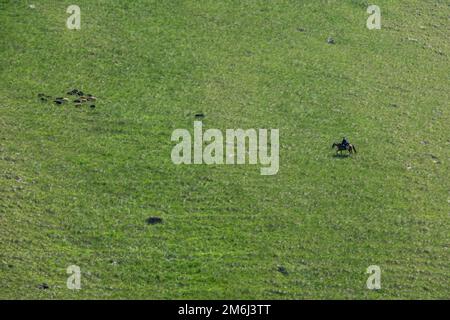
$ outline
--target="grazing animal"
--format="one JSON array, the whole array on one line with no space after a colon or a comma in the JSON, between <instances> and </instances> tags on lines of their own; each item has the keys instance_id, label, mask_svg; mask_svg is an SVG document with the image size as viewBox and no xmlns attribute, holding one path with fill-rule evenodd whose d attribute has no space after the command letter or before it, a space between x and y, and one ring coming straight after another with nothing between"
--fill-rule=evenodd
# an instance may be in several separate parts
<instances>
[{"instance_id":1,"label":"grazing animal","mask_svg":"<svg viewBox=\"0 0 450 320\"><path fill-rule=\"evenodd\" d=\"M76 89L74 89L66 93L69 95L77 95L78 94L78 90Z\"/></svg>"},{"instance_id":2,"label":"grazing animal","mask_svg":"<svg viewBox=\"0 0 450 320\"><path fill-rule=\"evenodd\" d=\"M163 219L159 217L150 217L145 221L149 224L153 224L152 225L154 224L163 223Z\"/></svg>"},{"instance_id":3,"label":"grazing animal","mask_svg":"<svg viewBox=\"0 0 450 320\"><path fill-rule=\"evenodd\" d=\"M54 102L59 105L66 103L69 101L67 98L63 97L59 97L55 98Z\"/></svg>"},{"instance_id":4,"label":"grazing animal","mask_svg":"<svg viewBox=\"0 0 450 320\"><path fill-rule=\"evenodd\" d=\"M351 144L344 145L341 143L335 143L337 142L333 143L332 148L336 148L336 155L339 151L340 154L342 154L342 151L348 151L350 155L351 154L354 152L356 154L357 152L355 146Z\"/></svg>"}]
</instances>

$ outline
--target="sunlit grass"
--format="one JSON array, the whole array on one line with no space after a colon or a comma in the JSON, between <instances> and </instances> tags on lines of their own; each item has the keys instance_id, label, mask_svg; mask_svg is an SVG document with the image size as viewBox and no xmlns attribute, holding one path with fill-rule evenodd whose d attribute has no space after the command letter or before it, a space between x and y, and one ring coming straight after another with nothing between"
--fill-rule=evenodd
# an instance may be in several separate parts
<instances>
[{"instance_id":1,"label":"sunlit grass","mask_svg":"<svg viewBox=\"0 0 450 320\"><path fill-rule=\"evenodd\" d=\"M73 2L36 1L34 10L24 1L0 1L0 298L187 298L274 299L323 298L449 298L449 136L450 34L447 4L434 1L379 1L384 24L380 31L366 30L366 1L105 1L77 1L82 13L81 31L66 29L66 8ZM278 128L280 132L280 170L276 176L260 176L259 166L175 166L170 160L172 131L177 128L193 129L194 114L203 111L205 128ZM36 95L41 92L59 97L75 87L98 96L95 109L39 102ZM347 158L336 158L330 144L346 135L357 147L358 155ZM77 292L66 289L66 267L75 264L82 268L82 289ZM366 290L367 266L378 265L382 268L382 291ZM152 215L165 219L162 224L148 225L145 220ZM337 41L334 46L325 42L330 35ZM47 291L37 288L42 283L49 284Z\"/></svg>"}]
</instances>

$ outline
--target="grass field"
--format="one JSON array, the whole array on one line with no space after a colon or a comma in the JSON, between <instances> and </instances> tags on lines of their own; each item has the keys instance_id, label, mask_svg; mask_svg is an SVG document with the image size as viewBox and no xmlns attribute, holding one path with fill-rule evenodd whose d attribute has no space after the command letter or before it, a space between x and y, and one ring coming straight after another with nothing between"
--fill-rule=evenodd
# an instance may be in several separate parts
<instances>
[{"instance_id":1,"label":"grass field","mask_svg":"<svg viewBox=\"0 0 450 320\"><path fill-rule=\"evenodd\" d=\"M336 1L176 1L124 0L28 1L0 0L0 299L186 299L450 299L450 245L450 2L441 0L376 1L382 12L382 30L366 29L368 2L356 0ZM280 169L277 175L262 177L256 165L173 165L171 132L179 127L192 130L195 113L204 112L204 128L278 128L280 132ZM37 93L61 96L74 87L97 95L96 109L39 102ZM357 156L335 157L330 145L346 136L357 146ZM66 29L67 7L73 3L81 7L81 30ZM382 290L368 290L366 268L371 265L380 265ZM69 290L66 286L68 265L80 266L82 290ZM145 220L152 215L165 219L163 224L149 225ZM326 43L333 36L335 45Z\"/></svg>"}]
</instances>

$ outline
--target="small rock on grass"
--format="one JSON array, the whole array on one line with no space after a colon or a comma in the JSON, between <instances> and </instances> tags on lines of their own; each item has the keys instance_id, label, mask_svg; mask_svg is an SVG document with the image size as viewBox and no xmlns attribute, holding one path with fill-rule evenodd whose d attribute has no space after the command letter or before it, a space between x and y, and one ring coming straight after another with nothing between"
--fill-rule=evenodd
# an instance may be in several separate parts
<instances>
[{"instance_id":1,"label":"small rock on grass","mask_svg":"<svg viewBox=\"0 0 450 320\"><path fill-rule=\"evenodd\" d=\"M430 156L432 159L432 160L435 164L439 164L441 163L438 157L432 154L430 154Z\"/></svg>"},{"instance_id":2,"label":"small rock on grass","mask_svg":"<svg viewBox=\"0 0 450 320\"><path fill-rule=\"evenodd\" d=\"M43 283L38 285L38 289L43 290L49 289L49 287L47 283Z\"/></svg>"},{"instance_id":3,"label":"small rock on grass","mask_svg":"<svg viewBox=\"0 0 450 320\"><path fill-rule=\"evenodd\" d=\"M284 266L278 266L278 272L279 272L286 276L289 274L287 270Z\"/></svg>"},{"instance_id":4,"label":"small rock on grass","mask_svg":"<svg viewBox=\"0 0 450 320\"><path fill-rule=\"evenodd\" d=\"M329 44L333 44L334 45L335 44L335 40L331 37L328 37L327 42Z\"/></svg>"}]
</instances>

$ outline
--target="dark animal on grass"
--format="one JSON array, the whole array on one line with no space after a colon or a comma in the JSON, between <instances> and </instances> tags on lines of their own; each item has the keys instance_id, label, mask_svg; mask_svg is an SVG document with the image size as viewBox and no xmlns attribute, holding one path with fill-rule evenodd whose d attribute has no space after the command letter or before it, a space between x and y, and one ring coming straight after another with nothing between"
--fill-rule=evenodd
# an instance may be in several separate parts
<instances>
[{"instance_id":1,"label":"dark animal on grass","mask_svg":"<svg viewBox=\"0 0 450 320\"><path fill-rule=\"evenodd\" d=\"M351 144L345 145L344 145L340 143L333 143L332 148L335 148L336 150L336 154L338 153L342 154L342 151L348 151L350 155L351 154L353 153L357 154L355 146Z\"/></svg>"},{"instance_id":2,"label":"dark animal on grass","mask_svg":"<svg viewBox=\"0 0 450 320\"><path fill-rule=\"evenodd\" d=\"M163 219L159 217L150 217L145 221L149 224L153 224L152 225L154 224L163 223Z\"/></svg>"}]
</instances>

